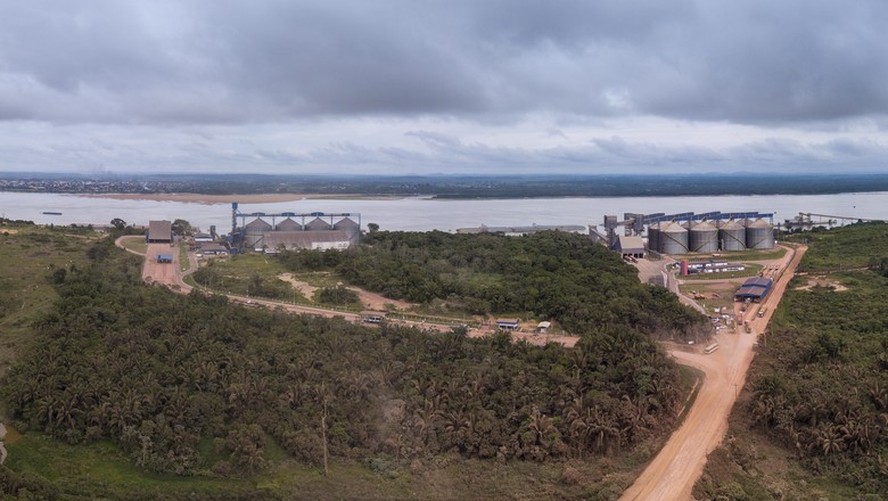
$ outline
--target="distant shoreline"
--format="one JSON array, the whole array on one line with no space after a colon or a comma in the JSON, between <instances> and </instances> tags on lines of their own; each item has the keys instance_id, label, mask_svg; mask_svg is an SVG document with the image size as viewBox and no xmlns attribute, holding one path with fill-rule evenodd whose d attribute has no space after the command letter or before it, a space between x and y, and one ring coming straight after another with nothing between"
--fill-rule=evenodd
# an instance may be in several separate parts
<instances>
[{"instance_id":1,"label":"distant shoreline","mask_svg":"<svg viewBox=\"0 0 888 501\"><path fill-rule=\"evenodd\" d=\"M233 202L248 204L257 204L291 202L306 200L397 200L405 197L396 195L326 194L271 193L261 194L229 194L223 195L192 193L119 193L97 194L85 193L81 194L73 193L74 196L89 198L105 198L119 200L142 200L163 202L167 201L189 203L195 203L207 205L229 204Z\"/></svg>"}]
</instances>

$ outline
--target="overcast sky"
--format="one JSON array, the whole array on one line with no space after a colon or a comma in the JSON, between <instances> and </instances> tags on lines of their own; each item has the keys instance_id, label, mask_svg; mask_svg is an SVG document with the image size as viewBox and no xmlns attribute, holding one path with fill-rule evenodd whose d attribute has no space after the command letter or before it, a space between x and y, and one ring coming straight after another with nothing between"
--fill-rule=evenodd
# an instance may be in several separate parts
<instances>
[{"instance_id":1,"label":"overcast sky","mask_svg":"<svg viewBox=\"0 0 888 501\"><path fill-rule=\"evenodd\" d=\"M720 0L552 1L500 0L317 0L184 0L178 1L0 0L0 171L115 172L416 173L522 173L817 172L888 171L888 3L883 0Z\"/></svg>"}]
</instances>

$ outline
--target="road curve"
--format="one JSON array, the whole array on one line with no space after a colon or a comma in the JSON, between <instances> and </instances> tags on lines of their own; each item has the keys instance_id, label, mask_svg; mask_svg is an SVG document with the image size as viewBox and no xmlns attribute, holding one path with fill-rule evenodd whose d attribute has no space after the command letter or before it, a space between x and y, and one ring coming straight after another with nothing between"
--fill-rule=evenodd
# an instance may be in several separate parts
<instances>
[{"instance_id":1,"label":"road curve","mask_svg":"<svg viewBox=\"0 0 888 501\"><path fill-rule=\"evenodd\" d=\"M681 351L669 351L677 362L700 370L705 374L699 392L683 423L673 434L663 448L633 484L624 493L620 500L691 500L693 486L702 474L708 454L718 446L727 431L727 419L741 389L753 357L758 334L764 332L796 269L807 248L801 246L781 260L781 271L769 295L759 307L746 312L746 317L756 335L724 333L715 337L721 348L711 355ZM757 317L758 308L767 308L762 318Z\"/></svg>"}]
</instances>

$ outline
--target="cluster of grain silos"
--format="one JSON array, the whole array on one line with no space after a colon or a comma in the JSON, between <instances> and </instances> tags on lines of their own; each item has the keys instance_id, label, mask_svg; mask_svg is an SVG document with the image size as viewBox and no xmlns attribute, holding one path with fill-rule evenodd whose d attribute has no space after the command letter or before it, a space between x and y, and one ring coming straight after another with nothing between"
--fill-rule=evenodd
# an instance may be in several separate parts
<instances>
[{"instance_id":1,"label":"cluster of grain silos","mask_svg":"<svg viewBox=\"0 0 888 501\"><path fill-rule=\"evenodd\" d=\"M748 249L770 249L775 246L774 229L772 225L763 219L754 220L735 220L721 221L716 224L710 221L693 221L683 225L676 222L664 222L653 224L648 227L648 249L663 254L710 253L720 251L740 251Z\"/></svg>"}]
</instances>

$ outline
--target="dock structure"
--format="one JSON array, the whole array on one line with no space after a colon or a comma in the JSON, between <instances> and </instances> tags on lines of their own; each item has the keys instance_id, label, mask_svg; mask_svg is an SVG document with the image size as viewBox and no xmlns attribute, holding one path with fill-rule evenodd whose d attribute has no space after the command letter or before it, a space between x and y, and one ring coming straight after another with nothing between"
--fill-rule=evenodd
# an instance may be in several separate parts
<instances>
[{"instance_id":1,"label":"dock structure","mask_svg":"<svg viewBox=\"0 0 888 501\"><path fill-rule=\"evenodd\" d=\"M809 230L813 228L822 226L828 228L861 222L885 222L885 220L870 218L864 218L849 216L830 215L806 212L799 212L795 218L789 219L785 219L782 225L786 230L792 230L796 229L803 230Z\"/></svg>"},{"instance_id":2,"label":"dock structure","mask_svg":"<svg viewBox=\"0 0 888 501\"><path fill-rule=\"evenodd\" d=\"M572 233L582 233L586 231L586 227L579 225L539 225L533 224L529 226L490 226L482 225L478 227L458 228L455 233L462 234L469 234L488 233L503 234L509 236L521 236L546 231L558 231Z\"/></svg>"}]
</instances>

